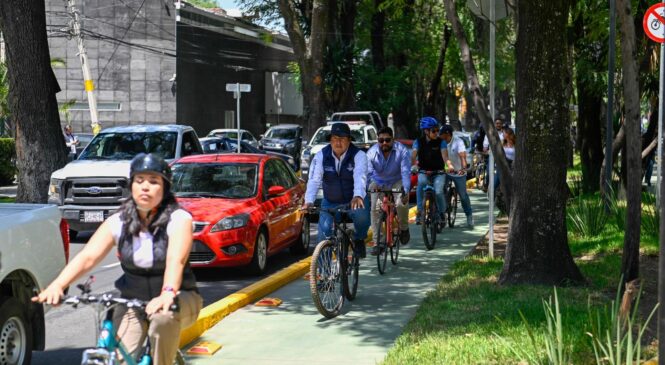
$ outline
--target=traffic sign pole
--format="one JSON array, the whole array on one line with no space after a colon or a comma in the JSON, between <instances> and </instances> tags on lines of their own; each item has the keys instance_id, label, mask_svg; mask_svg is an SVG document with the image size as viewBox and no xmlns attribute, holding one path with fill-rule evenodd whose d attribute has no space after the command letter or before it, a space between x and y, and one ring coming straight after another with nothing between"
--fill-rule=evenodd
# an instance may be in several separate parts
<instances>
[{"instance_id":1,"label":"traffic sign pole","mask_svg":"<svg viewBox=\"0 0 665 365\"><path fill-rule=\"evenodd\" d=\"M251 85L249 84L231 83L233 84L226 84L226 92L233 92L237 102L237 110L236 114L237 122L237 153L241 153L241 142L240 119L240 104L241 94L244 92L251 92Z\"/></svg>"},{"instance_id":2,"label":"traffic sign pole","mask_svg":"<svg viewBox=\"0 0 665 365\"><path fill-rule=\"evenodd\" d=\"M240 120L240 101L241 97L240 84L236 83L237 92L236 90L237 109L237 140L237 153L241 152L241 141Z\"/></svg>"}]
</instances>

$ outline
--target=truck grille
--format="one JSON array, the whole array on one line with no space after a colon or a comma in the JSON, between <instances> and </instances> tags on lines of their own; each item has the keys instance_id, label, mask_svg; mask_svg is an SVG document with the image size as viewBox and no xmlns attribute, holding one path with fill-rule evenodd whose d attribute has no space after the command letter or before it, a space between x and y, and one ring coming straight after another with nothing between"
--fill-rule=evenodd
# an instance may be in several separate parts
<instances>
[{"instance_id":1,"label":"truck grille","mask_svg":"<svg viewBox=\"0 0 665 365\"><path fill-rule=\"evenodd\" d=\"M129 197L128 182L127 178L82 178L78 179L71 179L67 180L64 186L65 190L64 194L65 198L64 204L99 206L117 206L125 199Z\"/></svg>"}]
</instances>

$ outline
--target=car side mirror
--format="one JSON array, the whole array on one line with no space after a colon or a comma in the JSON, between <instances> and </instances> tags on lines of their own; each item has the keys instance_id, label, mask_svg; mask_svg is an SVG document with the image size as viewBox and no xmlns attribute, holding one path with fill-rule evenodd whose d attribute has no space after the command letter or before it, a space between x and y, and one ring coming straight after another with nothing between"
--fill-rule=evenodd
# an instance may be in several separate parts
<instances>
[{"instance_id":1,"label":"car side mirror","mask_svg":"<svg viewBox=\"0 0 665 365\"><path fill-rule=\"evenodd\" d=\"M271 186L268 190L268 197L270 198L282 195L286 192L286 189L282 186L277 185L275 186Z\"/></svg>"}]
</instances>

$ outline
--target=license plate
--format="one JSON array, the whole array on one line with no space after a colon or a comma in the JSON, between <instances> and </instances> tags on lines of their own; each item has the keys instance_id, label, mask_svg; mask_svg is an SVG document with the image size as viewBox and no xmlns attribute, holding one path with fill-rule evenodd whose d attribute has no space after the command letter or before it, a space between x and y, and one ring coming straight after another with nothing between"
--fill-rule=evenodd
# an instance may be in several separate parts
<instances>
[{"instance_id":1,"label":"license plate","mask_svg":"<svg viewBox=\"0 0 665 365\"><path fill-rule=\"evenodd\" d=\"M104 220L104 212L102 211L84 211L84 217L83 221L86 223L90 223L103 222Z\"/></svg>"}]
</instances>

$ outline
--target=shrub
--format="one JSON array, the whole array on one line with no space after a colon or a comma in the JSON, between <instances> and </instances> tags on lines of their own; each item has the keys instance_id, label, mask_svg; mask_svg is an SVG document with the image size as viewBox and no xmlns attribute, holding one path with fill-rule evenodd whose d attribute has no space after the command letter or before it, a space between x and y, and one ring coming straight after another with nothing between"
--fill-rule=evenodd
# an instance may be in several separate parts
<instances>
[{"instance_id":1,"label":"shrub","mask_svg":"<svg viewBox=\"0 0 665 365\"><path fill-rule=\"evenodd\" d=\"M658 209L656 207L656 199L654 195L649 193L643 193L642 198L642 224L641 226L643 234L650 237L657 238L659 237L659 231L660 227L659 224L660 218Z\"/></svg>"},{"instance_id":2,"label":"shrub","mask_svg":"<svg viewBox=\"0 0 665 365\"><path fill-rule=\"evenodd\" d=\"M587 198L579 196L574 203L569 206L567 211L568 221L568 227L571 232L579 236L588 237L596 236L602 232L608 220L608 216L605 212L603 201L599 197Z\"/></svg>"},{"instance_id":3,"label":"shrub","mask_svg":"<svg viewBox=\"0 0 665 365\"><path fill-rule=\"evenodd\" d=\"M16 154L15 145L14 139L10 138L0 138L0 185L7 185L13 183L16 172L17 172L15 162L16 158Z\"/></svg>"}]
</instances>

